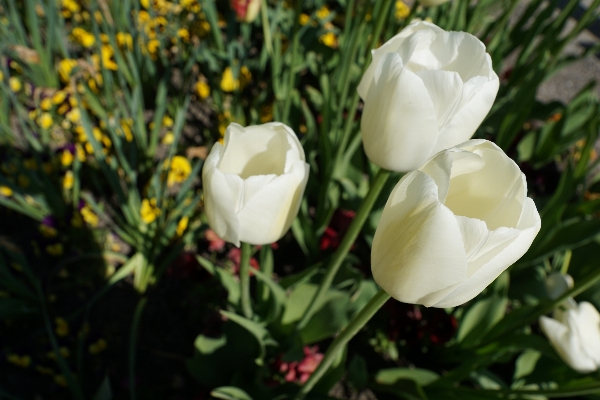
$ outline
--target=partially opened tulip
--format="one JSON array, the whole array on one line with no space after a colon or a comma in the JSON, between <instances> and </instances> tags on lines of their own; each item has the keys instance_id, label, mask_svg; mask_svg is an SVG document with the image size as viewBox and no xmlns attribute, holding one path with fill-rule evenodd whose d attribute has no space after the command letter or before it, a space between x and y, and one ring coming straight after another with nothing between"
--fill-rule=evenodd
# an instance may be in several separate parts
<instances>
[{"instance_id":1,"label":"partially opened tulip","mask_svg":"<svg viewBox=\"0 0 600 400\"><path fill-rule=\"evenodd\" d=\"M290 227L297 214L309 174L309 167L305 160L303 148L292 129L281 123L275 122L266 124L246 127L233 123L225 131L224 144L216 143L207 158L203 168L203 178L205 209L209 224L216 234L225 240L239 246L241 242L258 245L273 243L282 237Z\"/></svg>"},{"instance_id":2,"label":"partially opened tulip","mask_svg":"<svg viewBox=\"0 0 600 400\"><path fill-rule=\"evenodd\" d=\"M361 133L366 154L372 162L386 169L399 172L406 172L416 169L434 154L470 139L491 108L499 88L499 81L483 43L474 36L464 32L447 32L429 22L414 22L372 53L372 62L364 74L357 90L365 105L361 122Z\"/></svg>"},{"instance_id":3,"label":"partially opened tulip","mask_svg":"<svg viewBox=\"0 0 600 400\"><path fill-rule=\"evenodd\" d=\"M554 312L554 318L540 317L539 323L542 330L559 355L570 367L579 372L586 373L597 370L600 365L600 315L594 306L587 302L582 302L577 305L571 306L563 310L559 309Z\"/></svg>"},{"instance_id":4,"label":"partially opened tulip","mask_svg":"<svg viewBox=\"0 0 600 400\"><path fill-rule=\"evenodd\" d=\"M454 307L469 301L477 295L507 268L525 254L541 227L541 221L534 202L526 196L526 178L516 165L496 144L483 140L471 140L435 155L420 168L405 175L394 188L385 206L373 240L371 257L374 280L387 292L398 301L436 307Z\"/></svg>"}]
</instances>

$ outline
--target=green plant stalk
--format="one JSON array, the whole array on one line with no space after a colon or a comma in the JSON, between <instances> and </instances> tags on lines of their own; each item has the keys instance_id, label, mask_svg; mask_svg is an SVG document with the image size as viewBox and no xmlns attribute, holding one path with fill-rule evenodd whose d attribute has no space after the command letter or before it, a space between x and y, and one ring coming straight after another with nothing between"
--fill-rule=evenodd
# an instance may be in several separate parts
<instances>
[{"instance_id":1,"label":"green plant stalk","mask_svg":"<svg viewBox=\"0 0 600 400\"><path fill-rule=\"evenodd\" d=\"M328 369L339 353L344 347L386 302L391 296L381 288L380 291L376 294L371 299L353 318L343 331L336 337L327 350L322 360L317 368L306 383L302 386L294 400L299 400L309 393L315 385Z\"/></svg>"},{"instance_id":2,"label":"green plant stalk","mask_svg":"<svg viewBox=\"0 0 600 400\"><path fill-rule=\"evenodd\" d=\"M289 69L289 78L287 86L285 89L286 92L284 106L281 118L281 121L286 124L289 124L288 117L291 106L292 98L292 91L294 84L296 74L295 74L294 70L300 39L300 26L299 17L302 6L302 0L296 0L294 17L295 16L293 31L293 40L291 50L291 59Z\"/></svg>"},{"instance_id":3,"label":"green plant stalk","mask_svg":"<svg viewBox=\"0 0 600 400\"><path fill-rule=\"evenodd\" d=\"M250 267L249 263L251 255L251 245L242 241L241 246L241 255L239 271L239 275L241 299L241 306L243 315L248 319L252 318L253 313L250 296L250 280L249 269Z\"/></svg>"},{"instance_id":4,"label":"green plant stalk","mask_svg":"<svg viewBox=\"0 0 600 400\"><path fill-rule=\"evenodd\" d=\"M296 330L298 331L304 328L314 314L323 297L329 288L336 274L354 242L358 236L390 174L390 170L380 169L374 178L368 193L362 202L343 239L330 261L327 267L325 275L322 280L316 293L312 299L302 318L296 326Z\"/></svg>"},{"instance_id":5,"label":"green plant stalk","mask_svg":"<svg viewBox=\"0 0 600 400\"><path fill-rule=\"evenodd\" d=\"M129 347L129 376L130 396L131 400L136 400L135 381L135 363L137 338L138 334L139 326L144 308L147 302L147 297L142 297L139 301L137 305L135 310L130 334Z\"/></svg>"},{"instance_id":6,"label":"green plant stalk","mask_svg":"<svg viewBox=\"0 0 600 400\"><path fill-rule=\"evenodd\" d=\"M273 54L273 46L272 41L269 21L268 16L268 6L266 0L261 0L261 19L263 31L264 38L264 42L266 47L267 53L271 58Z\"/></svg>"}]
</instances>

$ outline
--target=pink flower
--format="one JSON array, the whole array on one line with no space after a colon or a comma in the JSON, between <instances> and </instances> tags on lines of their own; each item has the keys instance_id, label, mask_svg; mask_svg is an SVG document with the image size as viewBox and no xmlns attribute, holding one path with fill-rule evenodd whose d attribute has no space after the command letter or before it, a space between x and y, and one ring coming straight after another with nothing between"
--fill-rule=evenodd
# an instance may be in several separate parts
<instances>
[{"instance_id":1,"label":"pink flower","mask_svg":"<svg viewBox=\"0 0 600 400\"><path fill-rule=\"evenodd\" d=\"M205 239L209 242L209 245L208 250L212 252L215 251L221 251L225 245L226 242L222 239L211 229L207 229L204 235Z\"/></svg>"}]
</instances>

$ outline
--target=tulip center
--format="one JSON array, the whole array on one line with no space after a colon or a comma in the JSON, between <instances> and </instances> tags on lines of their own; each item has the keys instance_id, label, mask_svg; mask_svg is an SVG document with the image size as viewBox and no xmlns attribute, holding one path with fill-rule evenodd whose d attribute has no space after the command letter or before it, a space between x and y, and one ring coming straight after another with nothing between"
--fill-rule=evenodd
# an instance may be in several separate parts
<instances>
[{"instance_id":1,"label":"tulip center","mask_svg":"<svg viewBox=\"0 0 600 400\"><path fill-rule=\"evenodd\" d=\"M486 164L477 163L469 157L461 159L455 159L445 204L455 215L478 219L485 222L489 230L494 230L500 227L516 228L520 218L526 195L526 189L521 172L513 162L498 151L490 150L480 150L482 157ZM476 158L480 156L473 153Z\"/></svg>"},{"instance_id":2,"label":"tulip center","mask_svg":"<svg viewBox=\"0 0 600 400\"><path fill-rule=\"evenodd\" d=\"M242 179L246 179L251 176L260 175L281 175L285 172L286 156L287 151L291 149L291 145L288 141L286 132L273 129L257 131L249 131L236 137L235 140L229 140L225 149L224 154L218 166L220 172L239 175Z\"/></svg>"}]
</instances>

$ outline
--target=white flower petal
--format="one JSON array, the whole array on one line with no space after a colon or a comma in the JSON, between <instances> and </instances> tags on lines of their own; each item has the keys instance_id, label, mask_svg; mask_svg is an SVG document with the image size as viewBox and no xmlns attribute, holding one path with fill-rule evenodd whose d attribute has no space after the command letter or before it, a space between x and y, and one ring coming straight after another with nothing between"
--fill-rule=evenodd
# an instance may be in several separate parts
<instances>
[{"instance_id":1,"label":"white flower petal","mask_svg":"<svg viewBox=\"0 0 600 400\"><path fill-rule=\"evenodd\" d=\"M363 113L361 124L361 132L365 151L371 160L381 167L396 171L408 171L418 168L431 154L431 143L436 141L438 132L436 118L433 104L421 79L413 73L402 67L402 61L396 53L389 53L383 59L375 75L375 83L370 89ZM397 134L397 132L410 132L411 134Z\"/></svg>"},{"instance_id":2,"label":"white flower petal","mask_svg":"<svg viewBox=\"0 0 600 400\"><path fill-rule=\"evenodd\" d=\"M456 112L456 109L462 96L463 86L463 82L457 72L448 71L426 70L415 73L422 79L424 84L428 91L429 95L432 100L436 114L438 129L442 130L443 128Z\"/></svg>"},{"instance_id":3,"label":"white flower petal","mask_svg":"<svg viewBox=\"0 0 600 400\"><path fill-rule=\"evenodd\" d=\"M461 281L466 279L466 260L457 224L453 214L438 201L436 183L426 174L420 171L415 171L406 175L394 189L391 196L382 213L381 220L387 222L378 227L373 242L372 253L372 272L377 283L393 297L403 302L424 304L428 306L437 301L435 294Z\"/></svg>"}]
</instances>

